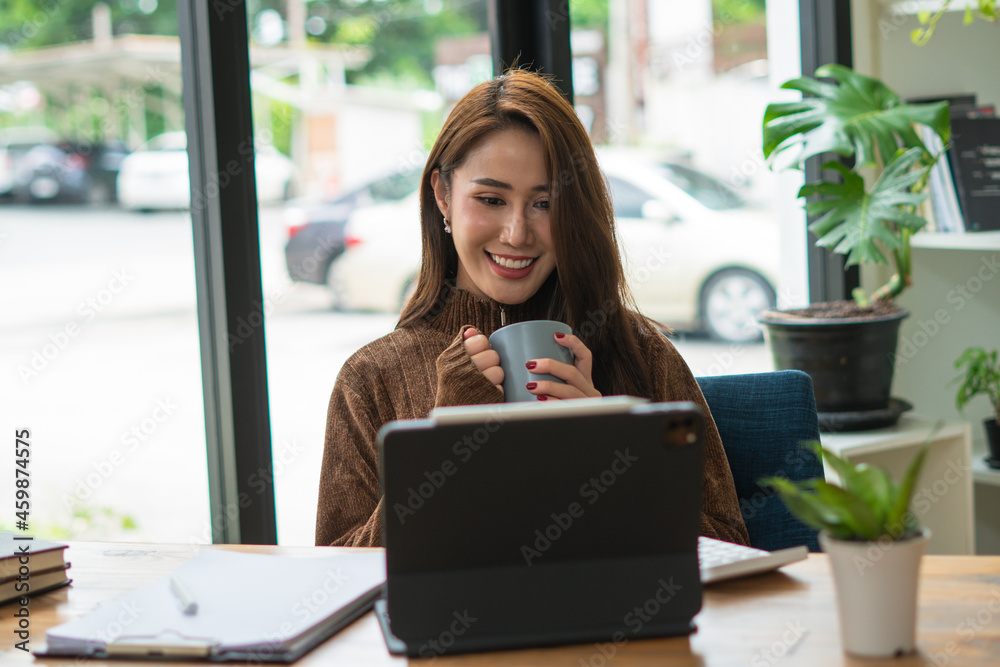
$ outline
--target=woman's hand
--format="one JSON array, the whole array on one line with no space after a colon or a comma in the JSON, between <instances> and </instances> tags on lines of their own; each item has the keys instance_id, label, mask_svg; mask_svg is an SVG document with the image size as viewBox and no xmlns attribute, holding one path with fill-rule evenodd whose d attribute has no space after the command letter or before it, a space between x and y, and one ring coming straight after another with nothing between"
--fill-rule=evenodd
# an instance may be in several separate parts
<instances>
[{"instance_id":1,"label":"woman's hand","mask_svg":"<svg viewBox=\"0 0 1000 667\"><path fill-rule=\"evenodd\" d=\"M592 379L592 354L579 338L572 334L555 333L555 339L557 343L569 349L575 357L574 364L568 364L548 358L535 359L527 362L527 368L532 373L546 373L563 380L565 384L557 382L542 380L528 383L527 388L541 400L594 397L603 396L594 386Z\"/></svg>"},{"instance_id":2,"label":"woman's hand","mask_svg":"<svg viewBox=\"0 0 1000 667\"><path fill-rule=\"evenodd\" d=\"M474 328L469 328L464 333L464 345L467 352L476 366L486 378L503 391L502 385L504 377L504 373L500 365L500 359L498 353L492 349L486 336L480 333Z\"/></svg>"}]
</instances>

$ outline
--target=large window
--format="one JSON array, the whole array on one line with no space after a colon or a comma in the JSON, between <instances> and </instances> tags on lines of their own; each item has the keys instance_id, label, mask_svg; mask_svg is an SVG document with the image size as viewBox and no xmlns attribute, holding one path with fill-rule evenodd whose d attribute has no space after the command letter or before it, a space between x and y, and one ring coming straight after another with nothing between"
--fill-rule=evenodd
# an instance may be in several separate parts
<instances>
[{"instance_id":1,"label":"large window","mask_svg":"<svg viewBox=\"0 0 1000 667\"><path fill-rule=\"evenodd\" d=\"M28 428L32 433L30 532L52 537L198 542L210 541L204 425L190 217L185 210L188 190L176 14L172 2L7 2L0 11L0 270L3 285L0 343L4 374L0 387L5 432Z\"/></svg>"},{"instance_id":2,"label":"large window","mask_svg":"<svg viewBox=\"0 0 1000 667\"><path fill-rule=\"evenodd\" d=\"M235 174L219 172L191 195L176 6L172 0L117 0L109 4L67 0L44 10L29 2L8 3L0 12L0 265L8 286L0 335L8 376L0 387L10 426L34 432L34 519L55 537L210 541L204 407L190 209L202 209ZM275 482L279 541L286 544L311 544L328 399L339 368L358 347L392 330L417 270L419 242L416 190L425 156L451 106L475 84L493 76L486 0L262 0L247 3L262 296L231 325L236 338L265 326L273 467L243 481L254 490ZM769 370L772 365L752 318L763 307L800 298L779 265L796 266L773 205L775 181L760 157L760 121L765 104L776 96L769 52L780 38L769 35L765 0L702 0L674 4L637 0L573 0L570 4L575 108L595 143L613 190L632 288L644 313L675 329L674 340L696 375Z\"/></svg>"}]
</instances>

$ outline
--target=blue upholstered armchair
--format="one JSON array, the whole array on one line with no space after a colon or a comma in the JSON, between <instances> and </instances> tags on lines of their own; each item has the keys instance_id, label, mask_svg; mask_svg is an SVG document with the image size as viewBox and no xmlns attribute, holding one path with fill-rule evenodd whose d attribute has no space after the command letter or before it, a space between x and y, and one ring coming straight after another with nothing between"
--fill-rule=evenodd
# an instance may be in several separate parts
<instances>
[{"instance_id":1,"label":"blue upholstered armchair","mask_svg":"<svg viewBox=\"0 0 1000 667\"><path fill-rule=\"evenodd\" d=\"M823 466L811 452L800 447L800 442L819 439L818 420L811 377L802 371L791 370L762 373L697 378L719 431L733 475L742 513L752 546L769 550L804 544L812 551L819 551L816 532L793 517L778 496L758 486L757 481L764 476L779 475L795 480L823 476Z\"/></svg>"}]
</instances>

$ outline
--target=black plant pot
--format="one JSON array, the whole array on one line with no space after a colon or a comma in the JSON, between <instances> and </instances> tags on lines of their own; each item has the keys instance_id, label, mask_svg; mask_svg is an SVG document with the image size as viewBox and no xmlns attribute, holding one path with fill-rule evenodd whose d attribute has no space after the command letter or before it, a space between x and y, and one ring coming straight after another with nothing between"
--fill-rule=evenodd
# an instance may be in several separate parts
<instances>
[{"instance_id":1,"label":"black plant pot","mask_svg":"<svg viewBox=\"0 0 1000 667\"><path fill-rule=\"evenodd\" d=\"M868 318L846 319L824 319L790 318L765 314L760 320L767 332L776 370L799 369L812 376L817 407L824 430L860 430L893 424L910 404L890 398L899 328L902 320L909 315L908 311L901 309L893 314Z\"/></svg>"},{"instance_id":2,"label":"black plant pot","mask_svg":"<svg viewBox=\"0 0 1000 667\"><path fill-rule=\"evenodd\" d=\"M1000 468L1000 423L994 418L984 420L984 426L986 433L990 456L987 463L994 468Z\"/></svg>"}]
</instances>

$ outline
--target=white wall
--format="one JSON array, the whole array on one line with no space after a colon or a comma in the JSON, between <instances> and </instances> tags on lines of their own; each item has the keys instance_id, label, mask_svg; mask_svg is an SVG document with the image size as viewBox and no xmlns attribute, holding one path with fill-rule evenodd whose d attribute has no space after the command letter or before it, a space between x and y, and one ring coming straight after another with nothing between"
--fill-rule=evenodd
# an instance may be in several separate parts
<instances>
[{"instance_id":1,"label":"white wall","mask_svg":"<svg viewBox=\"0 0 1000 667\"><path fill-rule=\"evenodd\" d=\"M903 97L976 92L980 102L1000 105L1000 77L997 73L997 64L1000 60L1000 35L998 26L979 19L969 25L963 25L963 11L948 12L940 19L935 33L925 46L916 46L910 40L910 32L920 26L915 16L902 10L914 6L914 2L904 2L889 6L869 0L852 0L855 66L858 71L878 75ZM965 2L955 2L955 6L964 7Z\"/></svg>"}]
</instances>

